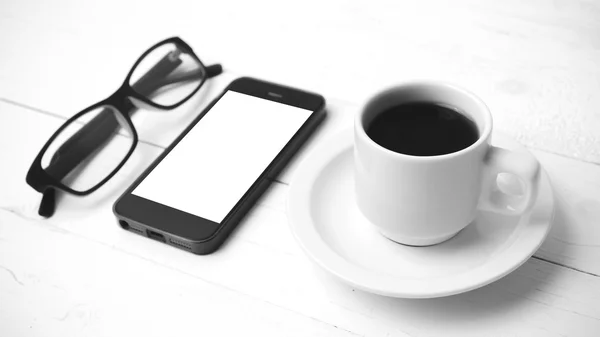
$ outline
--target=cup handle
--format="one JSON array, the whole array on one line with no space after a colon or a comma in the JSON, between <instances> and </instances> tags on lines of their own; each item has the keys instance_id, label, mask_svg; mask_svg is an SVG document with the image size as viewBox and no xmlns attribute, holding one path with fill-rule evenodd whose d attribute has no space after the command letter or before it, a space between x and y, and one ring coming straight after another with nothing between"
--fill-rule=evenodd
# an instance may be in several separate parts
<instances>
[{"instance_id":1,"label":"cup handle","mask_svg":"<svg viewBox=\"0 0 600 337\"><path fill-rule=\"evenodd\" d=\"M500 148L491 146L485 158L485 164L484 175L482 185L482 191L479 202L479 209L507 215L519 215L529 210L533 205L537 197L540 175L540 164L533 156L527 153L515 152ZM523 191L523 195L514 195L503 192L498 185L497 178L500 173L508 173L520 180Z\"/></svg>"}]
</instances>

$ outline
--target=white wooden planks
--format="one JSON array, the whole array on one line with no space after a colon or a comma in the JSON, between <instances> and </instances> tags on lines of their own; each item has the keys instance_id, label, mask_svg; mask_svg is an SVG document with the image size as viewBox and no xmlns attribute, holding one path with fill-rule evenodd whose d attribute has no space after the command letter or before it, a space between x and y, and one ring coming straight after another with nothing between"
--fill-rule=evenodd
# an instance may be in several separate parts
<instances>
[{"instance_id":1,"label":"white wooden planks","mask_svg":"<svg viewBox=\"0 0 600 337\"><path fill-rule=\"evenodd\" d=\"M597 108L600 104L600 3L592 0L562 1L367 1L305 1L293 4L274 1L199 1L179 0L153 3L134 1L91 3L65 0L57 1L12 1L0 3L0 101L0 207L0 335L113 335L122 333L159 335L194 332L200 316L207 317L205 334L420 336L597 336L600 332L599 284L600 234L598 230L600 190L600 119ZM497 128L529 146L549 174L557 196L556 222L549 237L533 259L507 277L491 285L463 295L428 301L393 300L355 291L314 270L290 237L284 212L288 185L297 166L321 140L352 124L352 116L366 97L384 86L412 78L431 78L455 82L471 89L490 105ZM113 201L127 186L228 82L240 75L250 75L323 93L329 101L329 119L261 200L222 249L212 257L197 257L120 230L110 211ZM26 186L23 179L31 160L56 127L68 116L111 93L120 83L136 57L152 43L172 35L179 35L189 42L205 63L221 62L226 70L188 104L166 115L149 112L135 116L143 142L129 162L109 184L88 198L62 197L56 217L44 222L35 215L40 197ZM190 308L186 296L210 300ZM132 281L123 287L120 276Z\"/></svg>"},{"instance_id":2,"label":"white wooden planks","mask_svg":"<svg viewBox=\"0 0 600 337\"><path fill-rule=\"evenodd\" d=\"M152 260L130 254L117 247L93 241L65 231L57 230L48 224L24 219L5 211L0 211L0 297L2 301L0 308L0 330L3 336L109 336L134 335L163 336L196 334L214 336L238 336L252 334L268 336L353 336L354 334L260 299L166 266L158 265ZM106 229L116 229L109 224L97 224Z\"/></svg>"},{"instance_id":3,"label":"white wooden planks","mask_svg":"<svg viewBox=\"0 0 600 337\"><path fill-rule=\"evenodd\" d=\"M204 61L222 62L225 68L239 73L286 83L323 93L327 96L358 103L386 85L417 78L432 78L458 83L474 91L488 103L494 115L497 126L526 145L580 159L600 163L599 115L596 107L600 105L600 44L600 3L588 0L566 1L505 2L461 0L450 3L439 0L417 1L310 1L282 6L278 1L195 1L181 0L153 3L130 1L91 3L66 0L58 2L31 1L3 3L0 8L0 43L3 47L0 86L0 96L56 113L68 115L107 95L118 86L131 64L146 47L167 36L180 35L191 43Z\"/></svg>"},{"instance_id":4,"label":"white wooden planks","mask_svg":"<svg viewBox=\"0 0 600 337\"><path fill-rule=\"evenodd\" d=\"M571 336L593 336L591 332L600 331L600 278L533 258L511 275L491 285L469 293L442 299L421 301L389 299L352 290L314 269L292 239L284 210L287 186L275 183L220 251L210 256L199 257L121 230L116 224L110 208L114 200L161 149L142 143L132 159L107 187L86 198L64 197L61 201L56 216L49 220L40 220L34 215L39 197L24 184L22 174L45 139L62 120L0 102L0 150L15 162L3 172L0 185L9 187L11 194L0 194L0 266L0 287L14 310L0 315L0 321L14 323L8 327L17 334L30 325L33 333L52 332L63 335L108 334L121 324L126 331L162 333L174 324L181 323L176 333L193 329L188 311L197 310L213 320L207 328L217 336L240 332L235 326L221 331L218 327L228 306L248 308L231 311L232 318L246 319L249 310L257 315L245 332L270 335L289 334L299 328L307 334L352 332L359 335L378 335L405 336L438 335L482 336L489 335L541 336L564 334ZM186 297L208 298L218 306L214 311L210 306L190 307ZM169 307L170 318L160 320L158 308ZM24 142L18 151L11 150L11 140ZM27 123L35 133L27 134L10 131L24 129ZM24 310L20 302L35 304L35 310ZM63 324L56 324L52 317L65 318ZM279 330L279 318L289 330ZM139 325L156 320L156 327ZM119 283L124 279L132 281L124 287ZM63 290L53 288L57 283ZM334 325L340 329L329 330Z\"/></svg>"}]
</instances>

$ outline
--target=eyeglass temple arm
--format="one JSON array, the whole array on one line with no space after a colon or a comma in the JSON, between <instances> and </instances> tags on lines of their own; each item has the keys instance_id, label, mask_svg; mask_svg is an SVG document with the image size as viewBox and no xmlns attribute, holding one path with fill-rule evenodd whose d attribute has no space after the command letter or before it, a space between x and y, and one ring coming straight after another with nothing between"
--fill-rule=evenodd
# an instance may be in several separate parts
<instances>
[{"instance_id":1,"label":"eyeglass temple arm","mask_svg":"<svg viewBox=\"0 0 600 337\"><path fill-rule=\"evenodd\" d=\"M39 216L47 217L51 217L54 213L56 206L56 194L55 189L51 188L47 188L43 193L42 199L38 211Z\"/></svg>"},{"instance_id":2,"label":"eyeglass temple arm","mask_svg":"<svg viewBox=\"0 0 600 337\"><path fill-rule=\"evenodd\" d=\"M199 70L195 71L191 71L182 73L173 74L169 77L165 78L161 84L161 86L165 86L176 83L189 81L197 78L199 74ZM219 63L206 67L206 74L207 78L211 78L216 76L222 73L222 67Z\"/></svg>"},{"instance_id":3,"label":"eyeglass temple arm","mask_svg":"<svg viewBox=\"0 0 600 337\"><path fill-rule=\"evenodd\" d=\"M211 78L219 75L222 73L223 69L221 64L214 64L206 67L206 72L207 78Z\"/></svg>"}]
</instances>

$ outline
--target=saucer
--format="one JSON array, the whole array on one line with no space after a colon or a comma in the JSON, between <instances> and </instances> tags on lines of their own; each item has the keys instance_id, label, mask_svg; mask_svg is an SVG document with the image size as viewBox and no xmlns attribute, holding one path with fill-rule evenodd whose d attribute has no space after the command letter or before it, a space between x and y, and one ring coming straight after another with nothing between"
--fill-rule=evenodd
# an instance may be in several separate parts
<instances>
[{"instance_id":1,"label":"saucer","mask_svg":"<svg viewBox=\"0 0 600 337\"><path fill-rule=\"evenodd\" d=\"M384 237L362 214L356 205L354 191L353 150L353 130L349 129L328 140L318 148L300 165L290 187L288 202L288 218L293 235L304 251L314 262L337 278L355 288L386 296L406 298L432 298L452 295L482 287L508 274L524 263L540 246L550 230L554 206L552 189L546 173L542 172L538 197L531 211L520 216L509 216L479 211L475 221L449 240L433 246L414 247L398 244ZM494 134L493 144L504 148L526 152L525 148L509 138L500 134Z\"/></svg>"}]
</instances>

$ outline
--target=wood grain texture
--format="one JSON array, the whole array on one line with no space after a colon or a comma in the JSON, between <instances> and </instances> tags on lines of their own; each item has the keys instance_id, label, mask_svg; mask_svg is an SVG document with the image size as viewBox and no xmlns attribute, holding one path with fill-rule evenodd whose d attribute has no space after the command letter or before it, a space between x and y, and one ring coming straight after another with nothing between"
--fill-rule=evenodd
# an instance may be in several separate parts
<instances>
[{"instance_id":1,"label":"wood grain texture","mask_svg":"<svg viewBox=\"0 0 600 337\"><path fill-rule=\"evenodd\" d=\"M0 336L168 335L198 333L209 335L438 336L598 336L600 332L600 203L600 42L600 3L594 0L520 1L368 0L284 3L275 0L241 1L105 1L101 2L29 0L0 2L0 251ZM298 165L326 138L351 125L354 114L366 98L387 85L418 78L443 80L463 85L482 97L492 110L496 128L528 146L550 175L556 198L556 218L550 236L533 258L513 273L489 286L461 295L431 300L405 300L384 298L351 289L314 268L294 242L287 227L285 208L288 189ZM329 118L267 192L222 249L212 256L198 257L120 230L111 212L112 203L217 93L237 76L248 75L324 93L328 101ZM106 186L87 198L62 196L56 216L44 221L36 215L40 196L23 183L29 163L46 140L67 117L115 91L139 53L160 39L177 34L190 43L205 63L222 62L227 72L211 81L189 103L170 113L145 112L135 116L142 142L124 168Z\"/></svg>"},{"instance_id":2,"label":"wood grain texture","mask_svg":"<svg viewBox=\"0 0 600 337\"><path fill-rule=\"evenodd\" d=\"M423 301L391 299L364 293L341 284L314 268L295 243L287 226L285 206L289 186L275 182L221 250L211 256L199 257L121 230L112 215L111 206L116 198L163 149L142 143L130 161L108 185L86 198L63 196L57 214L49 220L42 220L34 214L40 197L23 183L23 175L37 150L63 120L0 102L0 152L14 163L4 168L0 184L12 193L0 193L0 288L13 311L0 313L0 324L19 334L29 327L35 336L48 331L63 335L108 335L116 326L124 325L126 330L162 333L180 321L179 333L193 329L188 311L195 310L220 323L225 314L223 302L235 307L242 305L258 315L244 331L269 335L290 334L292 330L277 330L280 318L289 327L311 334L329 334L349 331L357 335L390 336L425 336L448 335L476 336L593 336L600 328L600 278L533 258L512 274L493 284L469 293L440 299ZM316 136L317 140L336 130L338 123L343 124L332 105L329 119ZM192 298L209 298L211 305L189 307L188 296ZM216 336L239 332L234 326L221 331L211 323L208 327ZM173 318L159 319L160 310L151 309L168 307ZM158 321L155 329L139 325L147 320ZM228 312L235 318L246 315L245 309ZM32 303L36 310L28 311L16 303ZM285 174L292 179L295 162ZM310 151L311 143L297 159L301 159ZM27 289L29 282L39 284L39 288ZM123 288L120 283L124 278L131 282ZM59 325L52 317L65 318ZM10 145L17 140L22 144L17 148ZM213 312L210 308L214 302L218 307Z\"/></svg>"},{"instance_id":3,"label":"wood grain texture","mask_svg":"<svg viewBox=\"0 0 600 337\"><path fill-rule=\"evenodd\" d=\"M416 78L429 78L455 82L472 90L486 101L494 114L496 126L528 146L600 164L600 139L597 132L600 127L600 95L600 3L592 0L562 1L486 1L465 0L449 2L440 0L412 1L309 1L283 6L276 0L244 1L200 1L178 0L154 3L130 1L92 3L72 0L56 1L11 1L0 4L0 42L3 47L0 86L0 96L55 113L70 115L91 103L110 94L118 85L135 59L147 47L166 36L181 35L193 45L204 61L220 61L229 70L313 90L338 99L359 103L384 86Z\"/></svg>"},{"instance_id":4,"label":"wood grain texture","mask_svg":"<svg viewBox=\"0 0 600 337\"><path fill-rule=\"evenodd\" d=\"M292 335L336 335L348 330L357 335L386 336L427 336L434 335L481 336L594 336L600 327L597 303L600 296L598 279L548 263L532 260L511 275L487 287L461 295L441 299L420 301L392 299L356 291L336 282L316 271L294 245L287 229L273 231L273 237L265 237L261 224L275 225L283 214L258 208L247 220L243 228L219 254L202 258L153 242L94 219L80 222L84 226L95 224L99 231L113 231L114 241L104 243L43 223L22 218L0 210L0 266L0 293L6 310L0 310L0 327L10 335L111 335L121 330L137 334L188 333L200 325L215 337L235 334ZM276 248L282 243L289 245L286 249ZM95 212L96 219L105 217Z\"/></svg>"},{"instance_id":5,"label":"wood grain texture","mask_svg":"<svg viewBox=\"0 0 600 337\"><path fill-rule=\"evenodd\" d=\"M3 304L0 308L0 330L3 336L115 336L128 335L163 336L199 334L213 336L241 336L249 333L270 336L354 336L355 334L260 299L256 298L185 272L157 264L153 261L124 252L119 247L98 243L39 222L27 220L2 210L0 217L0 296ZM104 228L117 228L105 224Z\"/></svg>"}]
</instances>

